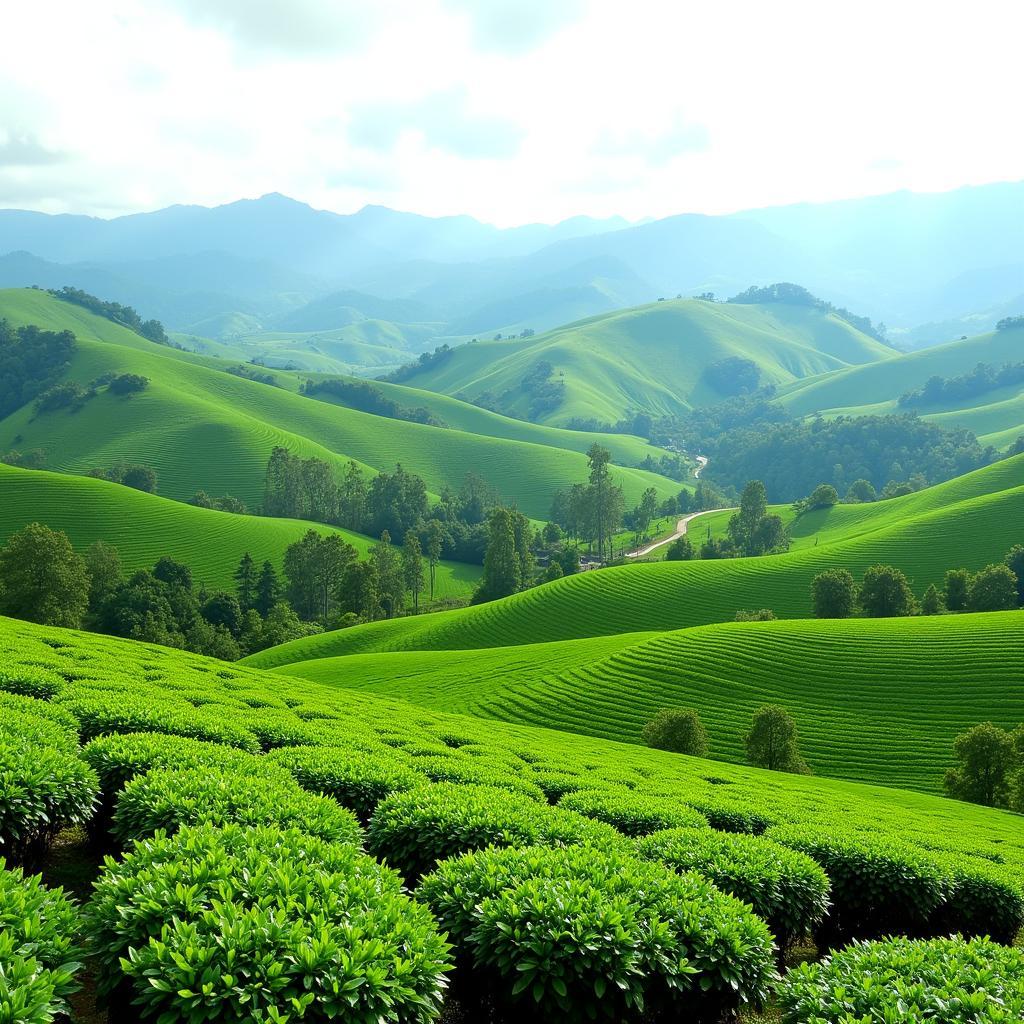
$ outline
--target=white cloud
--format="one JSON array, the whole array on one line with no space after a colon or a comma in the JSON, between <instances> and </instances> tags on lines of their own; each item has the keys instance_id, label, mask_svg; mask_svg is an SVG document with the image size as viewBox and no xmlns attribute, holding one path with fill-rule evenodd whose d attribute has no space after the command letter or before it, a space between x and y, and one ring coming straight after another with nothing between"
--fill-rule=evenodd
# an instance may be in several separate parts
<instances>
[{"instance_id":1,"label":"white cloud","mask_svg":"<svg viewBox=\"0 0 1024 1024\"><path fill-rule=\"evenodd\" d=\"M347 0L124 0L37 0L5 11L5 56L0 81L1 169L0 204L105 215L181 202L216 203L276 190L342 212L372 202L433 214L465 212L501 224L558 219L580 213L638 218L693 210L717 212L782 202L822 200L901 188L939 189L992 180L1024 178L1024 144L1016 131L1019 63L1016 51L1024 14L1000 0L975 0L968 19L952 6L911 0L823 4L809 0L732 0L700 7L662 0L563 2L532 0L388 0L370 5Z\"/></svg>"}]
</instances>

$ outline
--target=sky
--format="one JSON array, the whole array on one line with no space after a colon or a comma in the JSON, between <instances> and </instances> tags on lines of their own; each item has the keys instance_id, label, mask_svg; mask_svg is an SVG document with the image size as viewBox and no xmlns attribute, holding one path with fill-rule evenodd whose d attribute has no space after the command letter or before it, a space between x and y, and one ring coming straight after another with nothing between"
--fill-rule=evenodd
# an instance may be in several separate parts
<instances>
[{"instance_id":1,"label":"sky","mask_svg":"<svg viewBox=\"0 0 1024 1024\"><path fill-rule=\"evenodd\" d=\"M340 213L372 203L430 215L465 213L501 226L585 215L636 220L685 212L719 213L761 206L1024 179L1024 137L1020 132L1020 46L1024 6L1011 0L812 0L682 2L678 0L191 0L13 0L5 5L0 85L0 206L110 216L182 203L212 205L276 191Z\"/></svg>"}]
</instances>

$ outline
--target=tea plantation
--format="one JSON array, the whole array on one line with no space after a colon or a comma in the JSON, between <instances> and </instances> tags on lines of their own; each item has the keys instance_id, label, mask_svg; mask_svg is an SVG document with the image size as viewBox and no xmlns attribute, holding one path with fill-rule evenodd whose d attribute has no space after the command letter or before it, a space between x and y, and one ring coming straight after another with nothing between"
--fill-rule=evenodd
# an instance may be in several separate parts
<instances>
[{"instance_id":1,"label":"tea plantation","mask_svg":"<svg viewBox=\"0 0 1024 1024\"><path fill-rule=\"evenodd\" d=\"M396 699L264 672L155 646L0 619L0 844L0 1013L4 1021L42 1023L68 1011L89 1014L94 993L109 1021L342 1021L519 1020L732 1021L771 1001L788 1024L1011 1022L1024 1014L1024 966L1012 944L1024 920L1024 822L1016 815L900 790L755 770L545 729L446 713ZM106 852L94 882L75 899L33 877L59 833L93 861ZM827 957L779 977L787 945L813 943Z\"/></svg>"}]
</instances>

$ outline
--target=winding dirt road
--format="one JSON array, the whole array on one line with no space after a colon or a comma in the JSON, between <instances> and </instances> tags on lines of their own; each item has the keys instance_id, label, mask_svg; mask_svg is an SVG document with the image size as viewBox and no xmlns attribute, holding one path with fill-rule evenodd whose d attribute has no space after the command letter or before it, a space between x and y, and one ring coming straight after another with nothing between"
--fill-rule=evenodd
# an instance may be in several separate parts
<instances>
[{"instance_id":1,"label":"winding dirt road","mask_svg":"<svg viewBox=\"0 0 1024 1024\"><path fill-rule=\"evenodd\" d=\"M637 558L642 557L659 548L683 536L687 533L689 523L702 516L715 512L728 511L730 508L717 508L688 514L678 520L675 532L670 536L638 550L626 553L625 558Z\"/></svg>"}]
</instances>

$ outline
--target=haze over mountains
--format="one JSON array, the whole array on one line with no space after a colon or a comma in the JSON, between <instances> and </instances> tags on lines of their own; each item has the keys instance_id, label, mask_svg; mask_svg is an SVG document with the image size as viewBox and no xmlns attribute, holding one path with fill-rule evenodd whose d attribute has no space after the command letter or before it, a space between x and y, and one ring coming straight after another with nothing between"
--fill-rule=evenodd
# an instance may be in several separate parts
<instances>
[{"instance_id":1,"label":"haze over mountains","mask_svg":"<svg viewBox=\"0 0 1024 1024\"><path fill-rule=\"evenodd\" d=\"M321 211L277 193L213 208L179 206L111 219L0 210L0 286L71 285L135 306L175 330L226 338L245 330L326 331L364 320L433 325L412 347L427 348L426 339L545 328L652 299L712 291L724 297L751 285L792 279L832 302L889 324L893 341L926 345L990 328L1000 317L1024 309L1024 260L1017 241L1024 235L1024 182L986 185L933 194L902 193L823 204L768 208L723 216L684 214L642 224L578 217L556 224L499 229L464 216L431 218L369 205L351 216Z\"/></svg>"}]
</instances>

